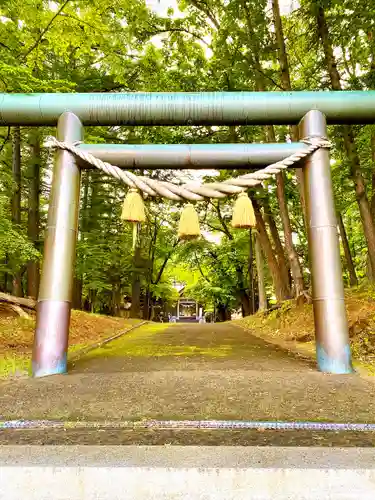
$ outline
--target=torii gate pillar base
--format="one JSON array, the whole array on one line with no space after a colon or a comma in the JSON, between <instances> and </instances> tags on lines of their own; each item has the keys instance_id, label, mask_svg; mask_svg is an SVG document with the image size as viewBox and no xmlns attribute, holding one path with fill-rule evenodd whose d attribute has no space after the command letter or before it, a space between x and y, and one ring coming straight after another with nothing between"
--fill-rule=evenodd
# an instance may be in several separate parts
<instances>
[{"instance_id":1,"label":"torii gate pillar base","mask_svg":"<svg viewBox=\"0 0 375 500\"><path fill-rule=\"evenodd\" d=\"M308 226L309 254L311 270L317 363L320 371L336 374L348 374L353 372L349 340L348 327L345 304L336 215L333 194L329 154L328 149L320 148L306 159L304 169L307 220ZM299 126L300 138L322 137L327 137L326 118L319 110L313 110L305 115Z\"/></svg>"},{"instance_id":2,"label":"torii gate pillar base","mask_svg":"<svg viewBox=\"0 0 375 500\"><path fill-rule=\"evenodd\" d=\"M37 317L32 364L33 377L39 377L63 373L67 372L67 354L73 282L79 207L80 183L80 170L73 155L66 151L58 150L56 154L49 206L47 227L44 250L44 259L37 308ZM70 142L82 141L83 127L78 118L73 113L64 113L58 121L57 132L59 140Z\"/></svg>"}]
</instances>

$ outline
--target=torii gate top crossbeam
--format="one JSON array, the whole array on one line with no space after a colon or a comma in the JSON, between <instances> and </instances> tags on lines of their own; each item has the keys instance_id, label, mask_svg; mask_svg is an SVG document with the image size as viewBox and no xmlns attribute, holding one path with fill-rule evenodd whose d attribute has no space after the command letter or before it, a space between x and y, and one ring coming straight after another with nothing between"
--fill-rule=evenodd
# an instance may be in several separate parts
<instances>
[{"instance_id":1,"label":"torii gate top crossbeam","mask_svg":"<svg viewBox=\"0 0 375 500\"><path fill-rule=\"evenodd\" d=\"M55 126L60 115L67 111L76 114L84 125L232 125L297 124L308 111L315 109L324 113L329 124L343 124L356 123L367 124L375 122L375 91L334 91L306 92L222 92L200 93L88 93L0 94L0 125Z\"/></svg>"}]
</instances>

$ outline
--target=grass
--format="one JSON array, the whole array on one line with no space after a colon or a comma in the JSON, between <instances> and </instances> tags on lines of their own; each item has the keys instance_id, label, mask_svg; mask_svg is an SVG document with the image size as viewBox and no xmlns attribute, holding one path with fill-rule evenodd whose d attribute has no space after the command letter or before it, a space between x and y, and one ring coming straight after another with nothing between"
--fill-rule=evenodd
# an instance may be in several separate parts
<instances>
[{"instance_id":1,"label":"grass","mask_svg":"<svg viewBox=\"0 0 375 500\"><path fill-rule=\"evenodd\" d=\"M0 318L0 378L6 378L10 376L25 376L30 374L31 366L30 362L35 328L35 318L28 319L3 315ZM116 318L73 310L71 319L69 341L69 353L72 353L100 340L108 337L126 329L139 322L139 320Z\"/></svg>"},{"instance_id":2,"label":"grass","mask_svg":"<svg viewBox=\"0 0 375 500\"><path fill-rule=\"evenodd\" d=\"M265 339L294 343L307 353L315 353L313 310L311 303L297 306L292 300L283 304L281 308L267 315L260 313L253 316L238 320L239 323ZM349 326L349 334L353 357L356 364L367 368L371 371L375 372L375 287L366 286L345 291L345 300Z\"/></svg>"}]
</instances>

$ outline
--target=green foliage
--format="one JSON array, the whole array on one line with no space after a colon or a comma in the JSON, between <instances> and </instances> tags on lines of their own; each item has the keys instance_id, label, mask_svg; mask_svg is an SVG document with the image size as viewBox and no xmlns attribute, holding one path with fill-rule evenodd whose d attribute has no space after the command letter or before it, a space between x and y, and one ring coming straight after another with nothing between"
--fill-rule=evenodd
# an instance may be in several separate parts
<instances>
[{"instance_id":1,"label":"green foliage","mask_svg":"<svg viewBox=\"0 0 375 500\"><path fill-rule=\"evenodd\" d=\"M273 21L266 0L233 0L179 1L177 13L170 9L163 16L151 11L143 0L84 0L47 2L38 0L0 2L0 90L7 92L71 92L281 90L282 81ZM131 294L132 282L136 276L140 280L141 295L150 294L154 302L173 304L177 297L173 281L186 283L187 291L209 309L223 305L231 309L241 306L240 290L248 292L250 287L248 277L249 239L247 231L232 232L230 225L231 200L217 207L204 203L197 204L206 238L194 243L176 244L176 232L180 207L165 201L147 201L148 222L141 230L139 256L135 256L132 249L132 228L118 220L125 192L124 187L94 171L85 171L83 176L76 271L76 278L81 282L83 297L92 309L113 312L113 307ZM360 89L374 88L374 34L375 10L372 4L358 1L321 1L301 0L299 8L282 18L293 90L326 90L330 84L315 17L319 6L324 7L340 74L345 88ZM11 222L10 201L14 188L11 172L11 146L8 128L0 128L0 272L13 273L22 269L27 262L38 257L38 251L27 238L27 207L31 190L28 172L31 155L29 146L34 130L25 127L22 131L22 211L20 228ZM180 143L265 142L267 132L261 127L95 127L85 130L85 141L99 143ZM332 170L337 210L342 214L358 276L364 279L367 272L367 249L351 179L349 163L344 151L341 127L330 127L329 134L333 144L332 154L335 161ZM296 248L307 282L309 277L306 232L294 173L288 171L285 176L285 194ZM374 197L374 128L367 126L355 128L356 141L368 197ZM40 235L45 227L51 176L51 157L42 152L40 212ZM261 204L268 203L282 242L284 237L274 181L252 192ZM167 180L176 176L176 172L142 171L135 169L136 173ZM274 129L277 141L285 141L290 131L281 125ZM266 272L266 287L270 298L274 291L270 272ZM228 170L216 175L219 181L239 173ZM46 128L41 130L41 138L55 130ZM218 233L222 238L211 241ZM42 240L36 246L42 249Z\"/></svg>"},{"instance_id":2,"label":"green foliage","mask_svg":"<svg viewBox=\"0 0 375 500\"><path fill-rule=\"evenodd\" d=\"M10 219L9 208L9 200L4 196L0 194L0 272L14 272L21 266L31 260L37 259L40 255L20 229L13 225Z\"/></svg>"}]
</instances>

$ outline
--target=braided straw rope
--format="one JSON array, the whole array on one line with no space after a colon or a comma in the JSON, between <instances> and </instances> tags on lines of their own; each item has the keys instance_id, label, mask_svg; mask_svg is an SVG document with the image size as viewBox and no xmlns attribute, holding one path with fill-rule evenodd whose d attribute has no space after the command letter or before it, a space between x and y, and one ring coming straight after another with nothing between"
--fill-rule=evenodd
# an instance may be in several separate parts
<instances>
[{"instance_id":1,"label":"braided straw rope","mask_svg":"<svg viewBox=\"0 0 375 500\"><path fill-rule=\"evenodd\" d=\"M263 169L221 182L217 182L200 184L190 183L179 185L169 182L156 180L143 176L137 176L131 172L123 170L118 167L102 161L91 154L84 152L75 145L60 141L51 135L44 146L68 151L77 157L99 169L103 172L121 181L131 188L135 188L153 197L161 196L173 200L179 200L186 199L192 201L201 201L207 198L223 198L229 195L238 194L250 187L258 185L310 155L320 148L330 148L331 144L327 139L317 137L304 139L300 144L307 144L307 147L280 161L272 164Z\"/></svg>"}]
</instances>

